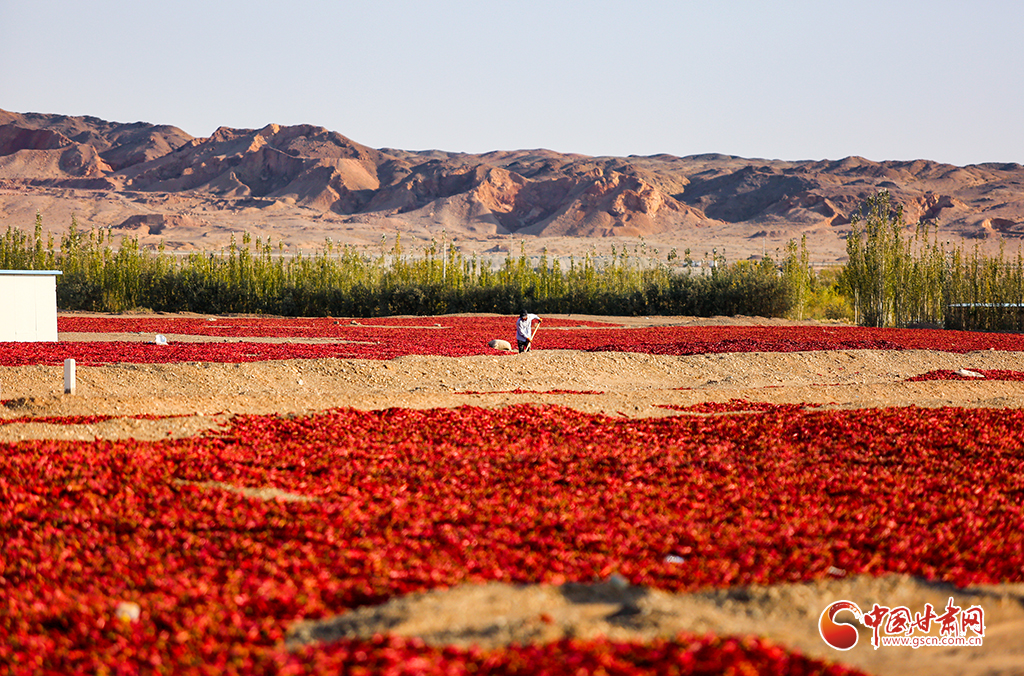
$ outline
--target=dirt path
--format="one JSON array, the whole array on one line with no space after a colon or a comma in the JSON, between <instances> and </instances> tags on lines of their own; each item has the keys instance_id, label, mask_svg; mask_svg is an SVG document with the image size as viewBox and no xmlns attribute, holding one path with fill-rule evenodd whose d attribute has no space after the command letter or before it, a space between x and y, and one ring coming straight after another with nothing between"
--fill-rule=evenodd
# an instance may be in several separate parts
<instances>
[{"instance_id":1,"label":"dirt path","mask_svg":"<svg viewBox=\"0 0 1024 676\"><path fill-rule=\"evenodd\" d=\"M996 381L949 381L903 382L909 377L937 369L1024 370L1024 353L988 351L965 354L923 351L831 351L827 352L714 354L677 357L626 353L539 350L521 355L496 355L455 358L411 356L390 360L296 360L230 364L213 363L127 364L77 368L77 394L63 395L63 369L58 366L0 367L0 389L5 405L0 408L0 420L27 417L95 415L115 416L119 419L82 426L31 424L0 425L0 442L31 438L158 438L189 435L221 423L232 413L299 413L349 406L364 409L395 407L423 408L468 405L491 407L527 402L560 404L588 412L641 417L672 415L666 407L737 398L776 403L813 403L839 407L944 406L1024 407L1024 383ZM131 419L144 413L180 417L157 420ZM548 394L555 389L574 393Z\"/></svg>"}]
</instances>

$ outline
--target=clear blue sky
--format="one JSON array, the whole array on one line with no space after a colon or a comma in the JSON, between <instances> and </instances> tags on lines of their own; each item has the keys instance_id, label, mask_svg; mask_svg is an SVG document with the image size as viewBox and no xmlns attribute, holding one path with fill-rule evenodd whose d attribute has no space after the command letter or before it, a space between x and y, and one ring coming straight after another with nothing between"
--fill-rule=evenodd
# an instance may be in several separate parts
<instances>
[{"instance_id":1,"label":"clear blue sky","mask_svg":"<svg viewBox=\"0 0 1024 676\"><path fill-rule=\"evenodd\" d=\"M595 155L723 153L774 159L836 159L857 154L873 160L931 159L955 164L1024 161L1024 1L978 0L972 3L941 0L646 0L517 0L339 0L143 2L139 0L0 0L0 109L93 116L113 121L172 124L195 136L207 136L219 125L257 129L268 123L321 125L370 146L476 152L500 149L542 148Z\"/></svg>"}]
</instances>

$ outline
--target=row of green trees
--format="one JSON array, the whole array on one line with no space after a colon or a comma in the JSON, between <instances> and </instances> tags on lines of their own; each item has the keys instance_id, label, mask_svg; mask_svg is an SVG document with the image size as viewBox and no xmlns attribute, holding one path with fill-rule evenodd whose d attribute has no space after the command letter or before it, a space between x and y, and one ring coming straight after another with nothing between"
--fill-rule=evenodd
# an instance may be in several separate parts
<instances>
[{"instance_id":1,"label":"row of green trees","mask_svg":"<svg viewBox=\"0 0 1024 676\"><path fill-rule=\"evenodd\" d=\"M867 326L943 325L947 327L983 330L1023 330L1022 311L1024 307L1024 258L1020 251L1012 258L1007 256L1002 246L996 255L984 254L978 246L971 248L940 241L928 224L906 225L902 206L895 204L886 190L870 197L854 219L847 245L849 259L838 280L838 288L850 301L856 321Z\"/></svg>"},{"instance_id":2,"label":"row of green trees","mask_svg":"<svg viewBox=\"0 0 1024 676\"><path fill-rule=\"evenodd\" d=\"M59 307L66 310L119 311L141 308L165 311L356 317L467 312L515 313L525 307L537 312L624 315L755 315L777 317L803 312L814 293L815 278L808 267L805 243L788 247L783 261L728 262L716 253L697 273L692 267L673 268L649 255L645 246L613 248L610 258L594 254L569 259L568 266L544 252L535 260L522 247L519 256L508 255L496 268L448 243L438 246L435 241L421 251L406 252L400 240L372 255L349 246L336 247L328 240L321 249L306 255L287 255L280 246L246 236L219 252L197 252L182 256L141 247L136 239L127 235L116 243L110 231L83 231L74 218L59 242L44 236L41 218L37 217L33 236L10 226L0 240L0 269L62 269L57 286Z\"/></svg>"},{"instance_id":3,"label":"row of green trees","mask_svg":"<svg viewBox=\"0 0 1024 676\"><path fill-rule=\"evenodd\" d=\"M1002 249L994 256L939 240L928 224L906 225L902 207L884 190L870 197L854 217L846 248L850 260L841 270L816 273L809 264L806 241L790 242L779 258L729 263L716 252L702 267L669 267L644 246L612 248L611 256L599 257L596 252L564 262L545 253L531 259L524 249L494 267L446 242L408 253L398 238L388 249L384 240L377 255L330 243L307 255L287 255L282 247L244 235L224 250L180 255L144 248L130 235L116 241L109 230L82 231L75 218L58 242L45 234L38 214L32 235L11 226L0 238L0 269L58 269L59 308L114 312L142 308L162 311L296 315L370 316L467 312L515 313L525 306L538 312L622 315L752 315L801 318L848 318L868 326L940 325L983 330L1024 330L1024 256L1007 257Z\"/></svg>"}]
</instances>

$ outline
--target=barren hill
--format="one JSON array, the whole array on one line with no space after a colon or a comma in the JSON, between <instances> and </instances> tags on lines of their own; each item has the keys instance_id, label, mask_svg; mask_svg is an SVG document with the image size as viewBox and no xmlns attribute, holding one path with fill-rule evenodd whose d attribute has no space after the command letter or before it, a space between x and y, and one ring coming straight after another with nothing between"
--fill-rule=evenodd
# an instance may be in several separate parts
<instances>
[{"instance_id":1,"label":"barren hill","mask_svg":"<svg viewBox=\"0 0 1024 676\"><path fill-rule=\"evenodd\" d=\"M993 249L1005 238L1013 251L1024 234L1024 167L1018 164L985 164L960 167L928 161L876 162L859 157L817 161L755 160L723 155L598 157L529 150L469 154L370 148L323 127L269 125L257 130L221 128L207 138L194 138L177 127L0 110L0 215L5 225L28 228L39 211L48 230L63 232L73 212L84 226L108 228L138 236L144 245L163 241L171 250L223 247L233 233L247 232L298 248L318 247L325 240L376 248L399 232L408 241L453 240L466 251L502 255L523 240L529 250L569 254L617 243L634 246L642 240L648 254L664 258L670 249L690 249L697 260L714 247L734 260L774 251L805 233L815 261L841 261L851 217L867 195L885 188L904 206L909 224L923 219L935 224L944 240L967 239Z\"/></svg>"}]
</instances>

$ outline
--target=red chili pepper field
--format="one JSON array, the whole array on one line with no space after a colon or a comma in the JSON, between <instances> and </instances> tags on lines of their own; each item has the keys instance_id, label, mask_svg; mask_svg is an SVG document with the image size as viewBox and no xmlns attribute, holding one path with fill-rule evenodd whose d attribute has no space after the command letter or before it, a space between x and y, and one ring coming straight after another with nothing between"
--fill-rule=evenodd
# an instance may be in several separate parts
<instances>
[{"instance_id":1,"label":"red chili pepper field","mask_svg":"<svg viewBox=\"0 0 1024 676\"><path fill-rule=\"evenodd\" d=\"M797 674L908 673L909 664L941 673L980 673L1010 665L1024 650L1024 479L1024 339L1017 335L743 322L686 323L546 318L533 351L520 355L487 348L490 338L510 339L511 318L487 316L367 319L119 317L61 316L57 344L0 343L0 674ZM976 648L871 648L871 629L849 653L830 648L818 632L819 614L845 594L864 608L945 604L945 598L981 598L987 622L984 646ZM362 621L331 640L296 642L297 630L357 609L387 608L421 594L487 584L494 592L547 586L571 601L577 589L604 589L608 611L596 601L542 609L439 606L407 623ZM63 395L60 364L72 357L78 365L78 393ZM644 603L663 598L695 610L670 617Z\"/></svg>"}]
</instances>

